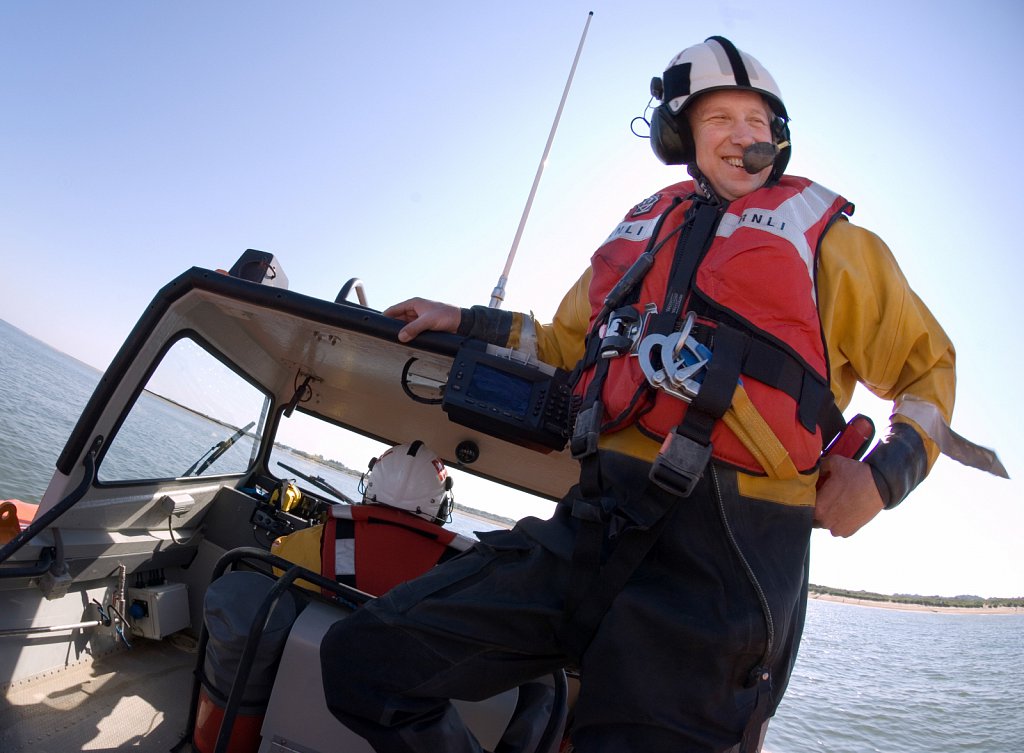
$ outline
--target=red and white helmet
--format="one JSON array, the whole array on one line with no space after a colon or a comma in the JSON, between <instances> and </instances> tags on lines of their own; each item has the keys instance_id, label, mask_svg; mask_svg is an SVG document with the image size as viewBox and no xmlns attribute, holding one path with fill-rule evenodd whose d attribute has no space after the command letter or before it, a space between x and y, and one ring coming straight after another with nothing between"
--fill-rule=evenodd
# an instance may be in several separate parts
<instances>
[{"instance_id":1,"label":"red and white helmet","mask_svg":"<svg viewBox=\"0 0 1024 753\"><path fill-rule=\"evenodd\" d=\"M364 493L364 502L380 504L405 510L442 525L450 520L454 502L451 490L453 481L441 459L420 440L407 444L396 445L371 462Z\"/></svg>"}]
</instances>

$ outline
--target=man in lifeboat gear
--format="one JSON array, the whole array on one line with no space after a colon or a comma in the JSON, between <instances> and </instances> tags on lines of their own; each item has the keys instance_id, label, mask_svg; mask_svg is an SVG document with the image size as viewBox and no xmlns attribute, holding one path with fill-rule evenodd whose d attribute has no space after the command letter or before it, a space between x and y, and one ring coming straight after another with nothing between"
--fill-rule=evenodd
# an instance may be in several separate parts
<instances>
[{"instance_id":1,"label":"man in lifeboat gear","mask_svg":"<svg viewBox=\"0 0 1024 753\"><path fill-rule=\"evenodd\" d=\"M854 207L844 197L810 180L784 174L791 150L787 112L778 85L759 62L719 36L677 54L651 88L659 104L651 120L651 147L665 164L686 164L692 179L666 187L629 209L561 302L552 324L537 324L531 316L482 307L465 309L416 297L384 312L407 323L398 336L405 343L424 330L445 331L525 351L576 374L582 403L570 446L582 465L580 479L547 521L525 517L513 530L484 534L474 549L335 624L321 647L327 699L333 713L381 751L480 751L447 699L482 698L566 664L580 667L582 683L572 729L574 748L583 751L757 752L789 680L804 622L810 532L817 525L845 538L904 499L926 475L939 452L955 453L948 427L954 400L954 350L949 338L908 284L883 240L848 221ZM863 462L821 451L845 425L841 415L858 381L894 406L892 424Z\"/></svg>"}]
</instances>

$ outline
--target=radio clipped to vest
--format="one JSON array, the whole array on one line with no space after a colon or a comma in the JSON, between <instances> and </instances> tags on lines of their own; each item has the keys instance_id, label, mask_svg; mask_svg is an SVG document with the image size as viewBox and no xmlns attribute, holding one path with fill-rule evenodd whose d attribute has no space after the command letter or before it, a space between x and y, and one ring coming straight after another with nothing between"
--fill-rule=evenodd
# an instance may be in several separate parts
<instances>
[{"instance_id":1,"label":"radio clipped to vest","mask_svg":"<svg viewBox=\"0 0 1024 753\"><path fill-rule=\"evenodd\" d=\"M444 393L442 407L452 421L507 441L544 452L563 449L567 442L578 400L572 393L568 372L537 361L529 363L513 360L510 356L513 352L472 340L466 342L455 356Z\"/></svg>"}]
</instances>

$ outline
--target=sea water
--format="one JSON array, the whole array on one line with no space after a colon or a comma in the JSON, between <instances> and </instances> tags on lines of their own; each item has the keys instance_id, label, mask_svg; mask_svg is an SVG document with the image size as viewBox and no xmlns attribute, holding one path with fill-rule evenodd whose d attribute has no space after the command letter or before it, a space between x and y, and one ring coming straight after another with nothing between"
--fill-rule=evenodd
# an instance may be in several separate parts
<instances>
[{"instance_id":1,"label":"sea water","mask_svg":"<svg viewBox=\"0 0 1024 753\"><path fill-rule=\"evenodd\" d=\"M809 605L805 635L789 690L768 732L765 748L773 753L1010 753L1024 749L1024 615L913 612L813 601ZM0 320L0 499L15 498L38 503L53 472L56 458L100 377L100 372L47 346ZM331 480L351 496L357 496L357 479L344 474ZM478 520L457 519L456 527L463 532L481 528ZM325 471L309 468L311 476Z\"/></svg>"},{"instance_id":2,"label":"sea water","mask_svg":"<svg viewBox=\"0 0 1024 753\"><path fill-rule=\"evenodd\" d=\"M791 683L764 746L773 753L877 753L1005 752L1024 750L1024 633L1024 615L906 611L812 600L809 605L805 634Z\"/></svg>"}]
</instances>

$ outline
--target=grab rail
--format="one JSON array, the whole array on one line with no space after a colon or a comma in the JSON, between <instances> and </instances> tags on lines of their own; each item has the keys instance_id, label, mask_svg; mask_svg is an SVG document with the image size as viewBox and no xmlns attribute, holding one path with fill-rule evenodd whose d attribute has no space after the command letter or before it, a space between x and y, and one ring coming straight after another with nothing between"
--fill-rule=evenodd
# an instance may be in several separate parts
<instances>
[{"instance_id":1,"label":"grab rail","mask_svg":"<svg viewBox=\"0 0 1024 753\"><path fill-rule=\"evenodd\" d=\"M214 752L223 753L227 751L232 729L239 710L267 617L282 594L298 579L307 581L332 592L348 605L354 607L373 599L370 595L305 568L258 548L242 547L228 551L219 559L212 572L210 582L214 582L226 572L228 567L247 559L257 560L284 571L270 590L254 616L224 710ZM185 736L170 750L175 751L192 741L195 726L209 634L204 621L201 626L197 649L197 657Z\"/></svg>"},{"instance_id":2,"label":"grab rail","mask_svg":"<svg viewBox=\"0 0 1024 753\"><path fill-rule=\"evenodd\" d=\"M35 563L27 565L10 565L6 564L0 565L0 579L15 578L38 577L43 575L49 571L53 565L56 559L56 551L55 547L44 547L40 552L39 557Z\"/></svg>"}]
</instances>

